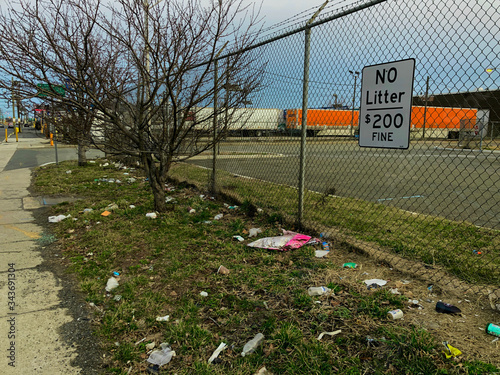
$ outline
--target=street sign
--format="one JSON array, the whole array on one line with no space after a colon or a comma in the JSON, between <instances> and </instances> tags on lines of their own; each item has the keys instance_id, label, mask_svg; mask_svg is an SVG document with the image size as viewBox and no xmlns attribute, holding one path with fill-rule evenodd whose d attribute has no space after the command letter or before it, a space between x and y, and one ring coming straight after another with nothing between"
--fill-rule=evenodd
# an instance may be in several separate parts
<instances>
[{"instance_id":1,"label":"street sign","mask_svg":"<svg viewBox=\"0 0 500 375\"><path fill-rule=\"evenodd\" d=\"M49 84L39 83L38 85L37 83L38 91L37 96L41 98L43 98L49 96L56 96L53 94L64 97L66 92L65 87L61 85Z\"/></svg>"},{"instance_id":2,"label":"street sign","mask_svg":"<svg viewBox=\"0 0 500 375\"><path fill-rule=\"evenodd\" d=\"M359 122L359 146L364 147L405 149L409 147L411 116L413 85L415 64L415 59L408 59L399 61L364 67L362 71L361 100Z\"/></svg>"}]
</instances>

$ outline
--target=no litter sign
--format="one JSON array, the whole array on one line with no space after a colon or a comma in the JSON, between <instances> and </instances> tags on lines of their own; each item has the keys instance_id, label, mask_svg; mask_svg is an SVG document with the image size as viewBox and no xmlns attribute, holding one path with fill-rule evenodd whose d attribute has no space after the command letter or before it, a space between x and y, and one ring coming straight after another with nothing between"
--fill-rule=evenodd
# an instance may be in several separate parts
<instances>
[{"instance_id":1,"label":"no litter sign","mask_svg":"<svg viewBox=\"0 0 500 375\"><path fill-rule=\"evenodd\" d=\"M359 123L359 146L364 147L387 148L407 149L409 145L413 86L415 63L415 59L408 59L399 61L364 67L362 71L361 99Z\"/></svg>"}]
</instances>

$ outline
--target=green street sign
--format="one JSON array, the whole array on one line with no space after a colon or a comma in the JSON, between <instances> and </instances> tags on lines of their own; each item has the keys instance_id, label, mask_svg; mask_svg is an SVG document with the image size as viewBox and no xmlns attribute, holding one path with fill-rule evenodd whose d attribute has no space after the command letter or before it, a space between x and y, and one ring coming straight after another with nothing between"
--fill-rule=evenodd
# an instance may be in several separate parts
<instances>
[{"instance_id":1,"label":"green street sign","mask_svg":"<svg viewBox=\"0 0 500 375\"><path fill-rule=\"evenodd\" d=\"M55 96L55 95L64 97L66 91L64 86L62 85L58 85L50 84L39 83L41 84L37 84L38 90L37 97L43 98L49 96Z\"/></svg>"}]
</instances>

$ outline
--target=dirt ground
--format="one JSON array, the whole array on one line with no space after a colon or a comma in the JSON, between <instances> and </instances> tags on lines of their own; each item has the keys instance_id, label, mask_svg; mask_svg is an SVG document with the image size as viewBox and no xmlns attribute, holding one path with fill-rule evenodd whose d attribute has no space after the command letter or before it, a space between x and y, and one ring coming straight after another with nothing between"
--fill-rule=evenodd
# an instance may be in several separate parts
<instances>
[{"instance_id":1,"label":"dirt ground","mask_svg":"<svg viewBox=\"0 0 500 375\"><path fill-rule=\"evenodd\" d=\"M495 336L487 335L485 329L488 323L498 324L500 320L500 313L491 309L487 296L471 293L454 292L447 284L444 289L437 283L430 283L421 276L417 277L400 269L392 268L389 264L378 262L364 254L355 251L347 252L333 249L325 260L340 265L347 262L354 262L359 266L355 269L329 269L326 275L317 275L327 282L347 284L366 285L362 282L367 279L380 279L388 281L384 288L392 289L396 288L402 294L412 300L418 300L417 304L409 301L405 307L402 321L425 329L442 342L445 341L462 352L460 360L474 361L479 360L500 367L500 360L499 341ZM436 303L441 300L460 308L462 314L449 314L439 313L435 311ZM432 290L427 289L432 284Z\"/></svg>"}]
</instances>

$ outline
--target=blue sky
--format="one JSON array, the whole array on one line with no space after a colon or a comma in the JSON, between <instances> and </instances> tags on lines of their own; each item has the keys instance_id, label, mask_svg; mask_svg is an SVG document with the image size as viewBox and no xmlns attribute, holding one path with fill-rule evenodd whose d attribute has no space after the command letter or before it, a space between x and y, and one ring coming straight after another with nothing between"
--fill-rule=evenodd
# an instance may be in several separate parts
<instances>
[{"instance_id":1,"label":"blue sky","mask_svg":"<svg viewBox=\"0 0 500 375\"><path fill-rule=\"evenodd\" d=\"M273 28L267 32L275 31L287 26L291 26L295 24L297 20L301 20L314 12L325 0L314 0L306 2L302 0L272 0L256 1L244 0L245 5L253 6L257 9L260 9L260 15L262 19L264 30L274 25L277 25L277 29ZM6 100L0 100L0 108L6 117L12 117L12 108L8 108ZM341 1L335 0L330 3L352 3L352 0L346 1L345 0ZM0 8L5 8L5 0L0 0ZM299 14L299 16L296 21L294 16ZM295 20L288 20L291 16ZM283 25L279 23L287 20Z\"/></svg>"},{"instance_id":2,"label":"blue sky","mask_svg":"<svg viewBox=\"0 0 500 375\"><path fill-rule=\"evenodd\" d=\"M352 106L354 79L349 70L361 72L364 66L412 58L416 60L414 95L424 95L427 76L429 79L429 94L492 90L498 89L500 84L500 2L484 0L461 2L449 0L418 0L405 2L391 0L349 15L312 29L309 95L309 107L326 107L337 99L339 104ZM296 108L301 106L304 36L304 32L271 44L265 51L265 57L270 60L266 68L266 92L252 99L256 107L281 108ZM359 107L360 89L360 79L357 79L355 107ZM489 66L498 68L490 74L485 71Z\"/></svg>"},{"instance_id":3,"label":"blue sky","mask_svg":"<svg viewBox=\"0 0 500 375\"><path fill-rule=\"evenodd\" d=\"M335 94L340 103L352 105L353 79L348 70L362 71L363 66L408 58L416 58L415 86L414 96L425 92L425 78L430 75L430 93L460 92L487 89L498 89L500 82L500 16L499 1L478 0L467 2L425 0L404 2L389 0L383 4L313 29L312 34L311 81L310 107L326 106L334 101ZM304 32L267 47L265 54L270 60L267 70L266 80L269 85L261 100L254 100L255 106L282 108L295 108L300 106ZM266 0L259 2L244 0L247 5L253 4L260 9L264 31L259 36L264 38L277 32L303 25L324 1L320 0ZM348 0L336 0L330 2L321 14L325 14L360 1ZM1 103L2 110L8 117L12 113ZM499 68L490 74L484 72L487 67ZM359 100L359 79L357 96ZM0 8L4 1L0 0Z\"/></svg>"}]
</instances>

